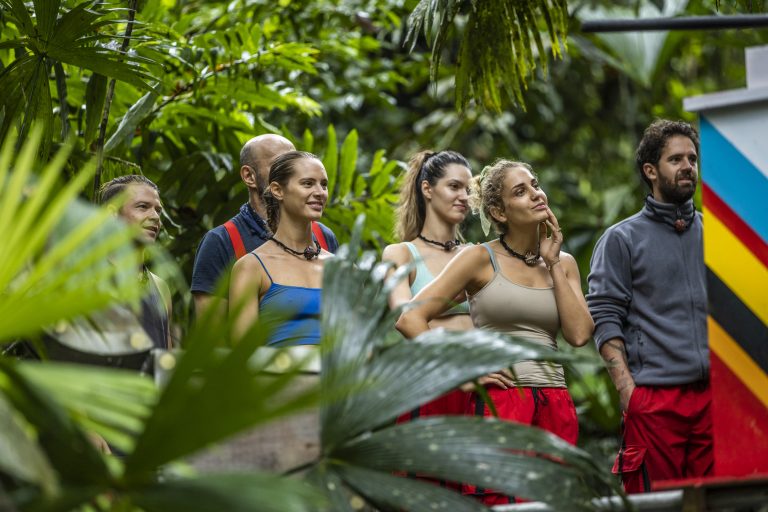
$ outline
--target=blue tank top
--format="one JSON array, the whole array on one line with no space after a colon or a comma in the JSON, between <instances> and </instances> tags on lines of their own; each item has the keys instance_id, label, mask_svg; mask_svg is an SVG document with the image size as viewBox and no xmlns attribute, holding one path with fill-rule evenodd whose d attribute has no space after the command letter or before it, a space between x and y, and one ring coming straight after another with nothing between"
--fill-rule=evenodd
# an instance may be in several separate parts
<instances>
[{"instance_id":1,"label":"blue tank top","mask_svg":"<svg viewBox=\"0 0 768 512\"><path fill-rule=\"evenodd\" d=\"M315 345L320 343L321 288L311 288L278 284L273 281L262 260L255 253L250 253L259 261L271 283L269 288L259 303L259 313L288 315L288 319L275 327L266 345L274 346Z\"/></svg>"},{"instance_id":2,"label":"blue tank top","mask_svg":"<svg viewBox=\"0 0 768 512\"><path fill-rule=\"evenodd\" d=\"M412 242L405 242L406 246L409 250L415 263L415 268L416 272L414 280L410 287L413 297L435 278L428 269L416 247ZM450 309L444 312L441 316L447 316L459 314L469 314L469 305L466 300L454 306Z\"/></svg>"}]
</instances>

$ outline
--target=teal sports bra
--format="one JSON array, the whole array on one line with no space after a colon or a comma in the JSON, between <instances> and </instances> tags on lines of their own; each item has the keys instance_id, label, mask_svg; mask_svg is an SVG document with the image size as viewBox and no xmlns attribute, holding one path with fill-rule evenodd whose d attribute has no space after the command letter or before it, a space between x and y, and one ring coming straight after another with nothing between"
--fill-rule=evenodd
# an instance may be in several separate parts
<instances>
[{"instance_id":1,"label":"teal sports bra","mask_svg":"<svg viewBox=\"0 0 768 512\"><path fill-rule=\"evenodd\" d=\"M411 254L415 264L416 275L413 282L410 286L413 297L435 278L425 264L423 259L414 244L410 242L405 242L405 244ZM440 315L441 317L462 314L469 314L469 303L465 300Z\"/></svg>"}]
</instances>

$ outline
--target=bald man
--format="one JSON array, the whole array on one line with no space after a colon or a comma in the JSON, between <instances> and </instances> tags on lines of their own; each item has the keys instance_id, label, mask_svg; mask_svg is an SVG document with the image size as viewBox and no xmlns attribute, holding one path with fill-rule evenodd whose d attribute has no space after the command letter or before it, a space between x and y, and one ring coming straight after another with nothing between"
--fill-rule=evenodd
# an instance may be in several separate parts
<instances>
[{"instance_id":1,"label":"bald man","mask_svg":"<svg viewBox=\"0 0 768 512\"><path fill-rule=\"evenodd\" d=\"M191 290L194 297L196 314L200 316L212 302L216 293L221 291L221 312L225 313L227 289L217 291L217 285L222 276L229 276L227 271L238 257L255 249L268 240L269 232L266 223L266 211L262 195L268 184L269 168L276 157L296 148L287 138L274 134L265 134L253 138L246 142L240 153L240 175L248 190L248 202L241 206L239 213L228 222L207 232L199 245L194 263ZM319 241L326 244L329 251L335 252L338 247L338 242L332 231L318 222L318 228L324 239Z\"/></svg>"}]
</instances>

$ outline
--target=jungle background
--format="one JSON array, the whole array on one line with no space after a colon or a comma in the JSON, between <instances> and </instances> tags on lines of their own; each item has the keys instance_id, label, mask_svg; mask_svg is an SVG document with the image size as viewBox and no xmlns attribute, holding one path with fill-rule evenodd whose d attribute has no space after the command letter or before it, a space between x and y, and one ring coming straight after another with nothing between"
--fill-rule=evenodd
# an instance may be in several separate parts
<instances>
[{"instance_id":1,"label":"jungle background","mask_svg":"<svg viewBox=\"0 0 768 512\"><path fill-rule=\"evenodd\" d=\"M350 240L356 216L366 214L361 247L378 251L392 241L393 209L404 164L412 153L425 148L457 150L468 157L475 173L500 156L529 162L537 172L565 234L565 249L577 258L585 284L593 245L606 227L637 210L645 193L633 168L633 152L643 128L656 117L697 120L681 107L685 97L745 86L744 47L768 43L768 29L587 34L579 29L585 19L765 12L765 2L692 0L536 1L511 26L522 35L511 45L497 44L505 25L489 23L484 31L471 22L478 12L492 13L504 2L418 2L414 0L283 0L78 2L69 0L0 0L0 141L14 133L18 152L33 133L39 133L39 161L72 146L58 173L62 184L77 182L80 196L91 199L99 184L121 174L143 173L159 185L165 208L161 244L175 263L166 276L174 289L175 337L188 340L192 322L188 287L196 248L205 231L228 220L246 199L237 159L242 143L259 133L278 132L294 140L298 148L320 154L329 173L331 197L325 219L342 243ZM618 424L616 397L605 372L577 365L570 377L582 424L581 444L602 464L610 466ZM464 236L475 243L486 240L475 217L463 227ZM485 80L498 88L495 94L481 87L474 67L486 65ZM96 168L86 184L78 171L95 156Z\"/></svg>"}]
</instances>

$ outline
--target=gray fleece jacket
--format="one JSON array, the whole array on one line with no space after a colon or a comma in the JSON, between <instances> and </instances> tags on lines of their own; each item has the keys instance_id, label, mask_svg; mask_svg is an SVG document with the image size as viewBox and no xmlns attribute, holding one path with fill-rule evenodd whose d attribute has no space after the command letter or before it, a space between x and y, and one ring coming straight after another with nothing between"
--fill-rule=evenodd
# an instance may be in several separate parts
<instances>
[{"instance_id":1,"label":"gray fleece jacket","mask_svg":"<svg viewBox=\"0 0 768 512\"><path fill-rule=\"evenodd\" d=\"M618 338L624 340L630 371L637 385L682 385L707 378L709 373L709 356L707 338L707 316L706 273L703 258L701 213L695 212L692 200L680 206L658 202L649 197L640 212L608 228L596 245L592 258L587 302L595 324L594 336L598 349L608 340ZM674 221L681 217L692 221L691 227L680 234L674 230Z\"/></svg>"}]
</instances>

